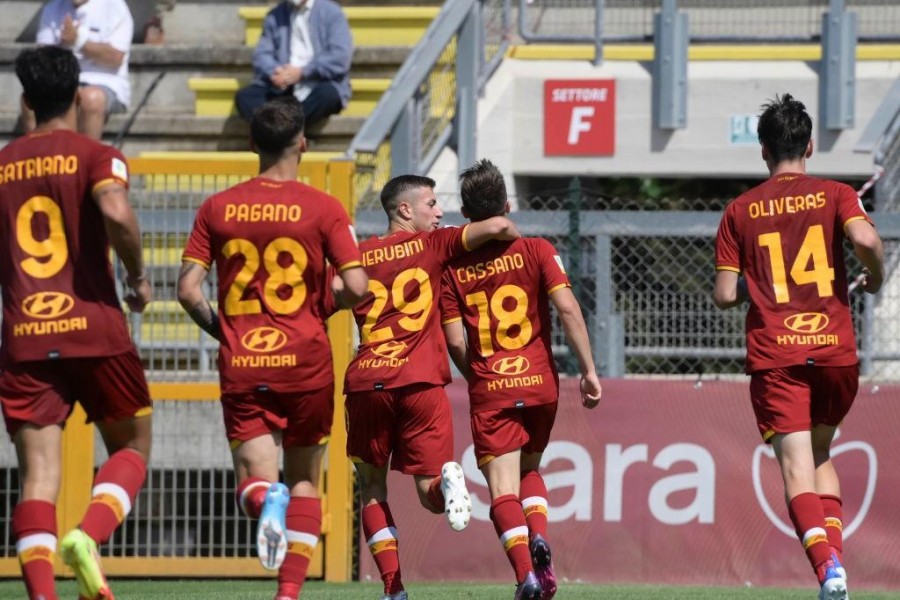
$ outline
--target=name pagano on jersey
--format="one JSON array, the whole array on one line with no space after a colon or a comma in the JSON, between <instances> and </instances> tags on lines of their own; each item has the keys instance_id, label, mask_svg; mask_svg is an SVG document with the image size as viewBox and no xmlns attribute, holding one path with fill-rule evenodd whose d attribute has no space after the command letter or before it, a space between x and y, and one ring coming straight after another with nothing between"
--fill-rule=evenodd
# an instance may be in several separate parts
<instances>
[{"instance_id":1,"label":"name pagano on jersey","mask_svg":"<svg viewBox=\"0 0 900 600\"><path fill-rule=\"evenodd\" d=\"M249 205L245 204L234 204L230 203L225 206L224 220L227 222L233 220L239 222L298 222L301 217L301 206L293 205L266 203Z\"/></svg>"}]
</instances>

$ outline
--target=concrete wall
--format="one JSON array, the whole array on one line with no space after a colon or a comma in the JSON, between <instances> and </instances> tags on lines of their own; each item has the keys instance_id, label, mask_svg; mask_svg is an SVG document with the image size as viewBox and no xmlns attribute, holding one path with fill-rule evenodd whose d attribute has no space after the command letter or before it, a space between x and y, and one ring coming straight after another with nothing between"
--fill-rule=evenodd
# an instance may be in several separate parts
<instances>
[{"instance_id":1,"label":"concrete wall","mask_svg":"<svg viewBox=\"0 0 900 600\"><path fill-rule=\"evenodd\" d=\"M652 127L650 63L611 61L596 67L587 62L563 61L530 61L506 59L489 84L479 104L478 156L492 159L507 175L510 192L514 192L513 175L562 175L702 177L763 176L765 172L758 145L736 146L728 144L731 114L758 114L760 105L775 94L788 92L805 103L814 120L815 153L808 165L811 173L839 177L868 177L872 172L872 155L852 151L873 114L900 73L900 62L858 61L856 72L856 127L840 131L818 131L818 64L798 61L757 62L690 62L689 71L687 128L676 130L659 130ZM616 134L615 155L605 157L545 157L543 147L543 84L546 79L616 79ZM437 163L432 173L449 208L456 190L457 159L448 151Z\"/></svg>"}]
</instances>

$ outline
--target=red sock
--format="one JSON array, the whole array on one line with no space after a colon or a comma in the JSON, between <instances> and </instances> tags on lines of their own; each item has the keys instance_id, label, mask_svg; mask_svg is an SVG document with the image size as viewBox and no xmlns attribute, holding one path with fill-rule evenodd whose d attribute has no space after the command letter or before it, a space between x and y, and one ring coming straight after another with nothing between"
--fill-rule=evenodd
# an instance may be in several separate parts
<instances>
[{"instance_id":1,"label":"red sock","mask_svg":"<svg viewBox=\"0 0 900 600\"><path fill-rule=\"evenodd\" d=\"M129 449L123 449L113 454L101 467L95 477L91 501L80 526L83 531L99 544L105 543L130 512L135 498L143 485L146 474L146 463L138 453Z\"/></svg>"},{"instance_id":2,"label":"red sock","mask_svg":"<svg viewBox=\"0 0 900 600\"><path fill-rule=\"evenodd\" d=\"M492 502L490 510L490 517L510 563L515 571L517 582L521 584L532 569L531 558L528 543L528 531L521 503L515 495L509 494L497 498Z\"/></svg>"},{"instance_id":3,"label":"red sock","mask_svg":"<svg viewBox=\"0 0 900 600\"><path fill-rule=\"evenodd\" d=\"M520 497L530 534L539 534L546 539L548 518L547 490L544 480L536 470L530 470L522 473L520 488Z\"/></svg>"},{"instance_id":4,"label":"red sock","mask_svg":"<svg viewBox=\"0 0 900 600\"><path fill-rule=\"evenodd\" d=\"M429 503L440 512L444 512L445 499L441 488L442 476L437 476L431 480L428 491L427 496Z\"/></svg>"},{"instance_id":5,"label":"red sock","mask_svg":"<svg viewBox=\"0 0 900 600\"><path fill-rule=\"evenodd\" d=\"M271 484L268 480L258 477L249 477L239 484L235 492L235 500L244 515L254 519L258 519L261 513L266 494Z\"/></svg>"},{"instance_id":6,"label":"red sock","mask_svg":"<svg viewBox=\"0 0 900 600\"><path fill-rule=\"evenodd\" d=\"M13 510L12 519L13 536L16 541L16 550L21 568L23 578L29 598L42 598L46 600L56 600L53 562L57 541L56 507L53 503L40 500L25 500L19 502Z\"/></svg>"},{"instance_id":7,"label":"red sock","mask_svg":"<svg viewBox=\"0 0 900 600\"><path fill-rule=\"evenodd\" d=\"M287 553L278 575L278 596L286 596L290 598L297 598L305 580L309 564L321 534L322 518L321 502L319 498L301 497L291 497L286 512L286 535L288 543Z\"/></svg>"},{"instance_id":8,"label":"red sock","mask_svg":"<svg viewBox=\"0 0 900 600\"><path fill-rule=\"evenodd\" d=\"M809 492L797 495L789 501L789 514L804 548L810 563L817 575L820 585L824 578L824 569L819 568L831 558L831 552L825 528L825 518L821 500L817 494Z\"/></svg>"},{"instance_id":9,"label":"red sock","mask_svg":"<svg viewBox=\"0 0 900 600\"><path fill-rule=\"evenodd\" d=\"M840 497L829 495L820 495L820 497L825 517L826 532L829 544L838 552L840 559L842 552L842 502Z\"/></svg>"},{"instance_id":10,"label":"red sock","mask_svg":"<svg viewBox=\"0 0 900 600\"><path fill-rule=\"evenodd\" d=\"M363 532L368 546L381 575L384 585L384 593L388 595L394 594L404 589L402 582L398 549L397 530L389 507L386 502L364 506L362 513L362 522Z\"/></svg>"}]
</instances>

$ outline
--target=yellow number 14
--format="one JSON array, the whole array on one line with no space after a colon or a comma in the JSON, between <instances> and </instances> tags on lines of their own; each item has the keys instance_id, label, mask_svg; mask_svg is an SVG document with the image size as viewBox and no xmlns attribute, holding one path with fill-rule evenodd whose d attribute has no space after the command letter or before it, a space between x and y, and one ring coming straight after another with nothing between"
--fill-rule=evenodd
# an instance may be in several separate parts
<instances>
[{"instance_id":1,"label":"yellow number 14","mask_svg":"<svg viewBox=\"0 0 900 600\"><path fill-rule=\"evenodd\" d=\"M796 285L816 284L819 297L829 297L833 295L834 270L828 263L828 257L822 225L814 225L809 228L790 270L791 278ZM786 267L781 242L781 235L778 231L759 235L758 240L760 246L768 249L772 272L772 279L776 302L787 303L790 299L787 281Z\"/></svg>"}]
</instances>

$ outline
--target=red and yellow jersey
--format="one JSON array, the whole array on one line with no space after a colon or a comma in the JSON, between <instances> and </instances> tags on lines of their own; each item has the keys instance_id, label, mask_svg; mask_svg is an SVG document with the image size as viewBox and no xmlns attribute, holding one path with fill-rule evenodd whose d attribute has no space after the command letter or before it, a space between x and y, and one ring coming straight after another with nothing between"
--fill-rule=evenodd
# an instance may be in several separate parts
<instances>
[{"instance_id":1,"label":"red and yellow jersey","mask_svg":"<svg viewBox=\"0 0 900 600\"><path fill-rule=\"evenodd\" d=\"M849 222L860 218L870 221L855 191L846 185L801 174L781 174L746 192L728 205L719 227L716 245L716 269L744 273L751 301L746 320L747 346L746 372L793 365L846 366L857 363L855 338L848 301L848 286L843 251L844 229Z\"/></svg>"},{"instance_id":2,"label":"red and yellow jersey","mask_svg":"<svg viewBox=\"0 0 900 600\"><path fill-rule=\"evenodd\" d=\"M218 361L222 393L237 393L266 388L279 392L319 389L331 383L334 378L330 346L324 322L323 292L329 283L326 279L326 258L340 270L360 266L360 255L346 212L336 199L302 183L277 181L257 177L210 197L199 209L183 258L216 270L221 337Z\"/></svg>"},{"instance_id":3,"label":"red and yellow jersey","mask_svg":"<svg viewBox=\"0 0 900 600\"><path fill-rule=\"evenodd\" d=\"M454 260L444 274L442 282L442 317L444 324L462 318L468 340L468 356L473 375L468 387L472 412L495 409L538 405L556 402L558 398L558 375L552 353L549 295L561 288L570 286L562 261L552 244L541 238L523 238L510 242L491 242L472 252Z\"/></svg>"},{"instance_id":4,"label":"red and yellow jersey","mask_svg":"<svg viewBox=\"0 0 900 600\"><path fill-rule=\"evenodd\" d=\"M375 237L361 242L362 263L369 277L368 295L353 311L360 333L360 346L347 371L345 391L350 392L390 389L420 383L444 385L450 381L448 358L438 308L441 274L453 257L465 252L465 228L446 227L430 232L397 232L381 238Z\"/></svg>"},{"instance_id":5,"label":"red and yellow jersey","mask_svg":"<svg viewBox=\"0 0 900 600\"><path fill-rule=\"evenodd\" d=\"M57 130L31 134L12 142L0 151L0 275L3 309L0 363L75 357L113 356L128 351L132 345L116 291L103 217L92 195L93 190L113 182L128 186L128 170L124 156L115 149L68 130Z\"/></svg>"}]
</instances>

